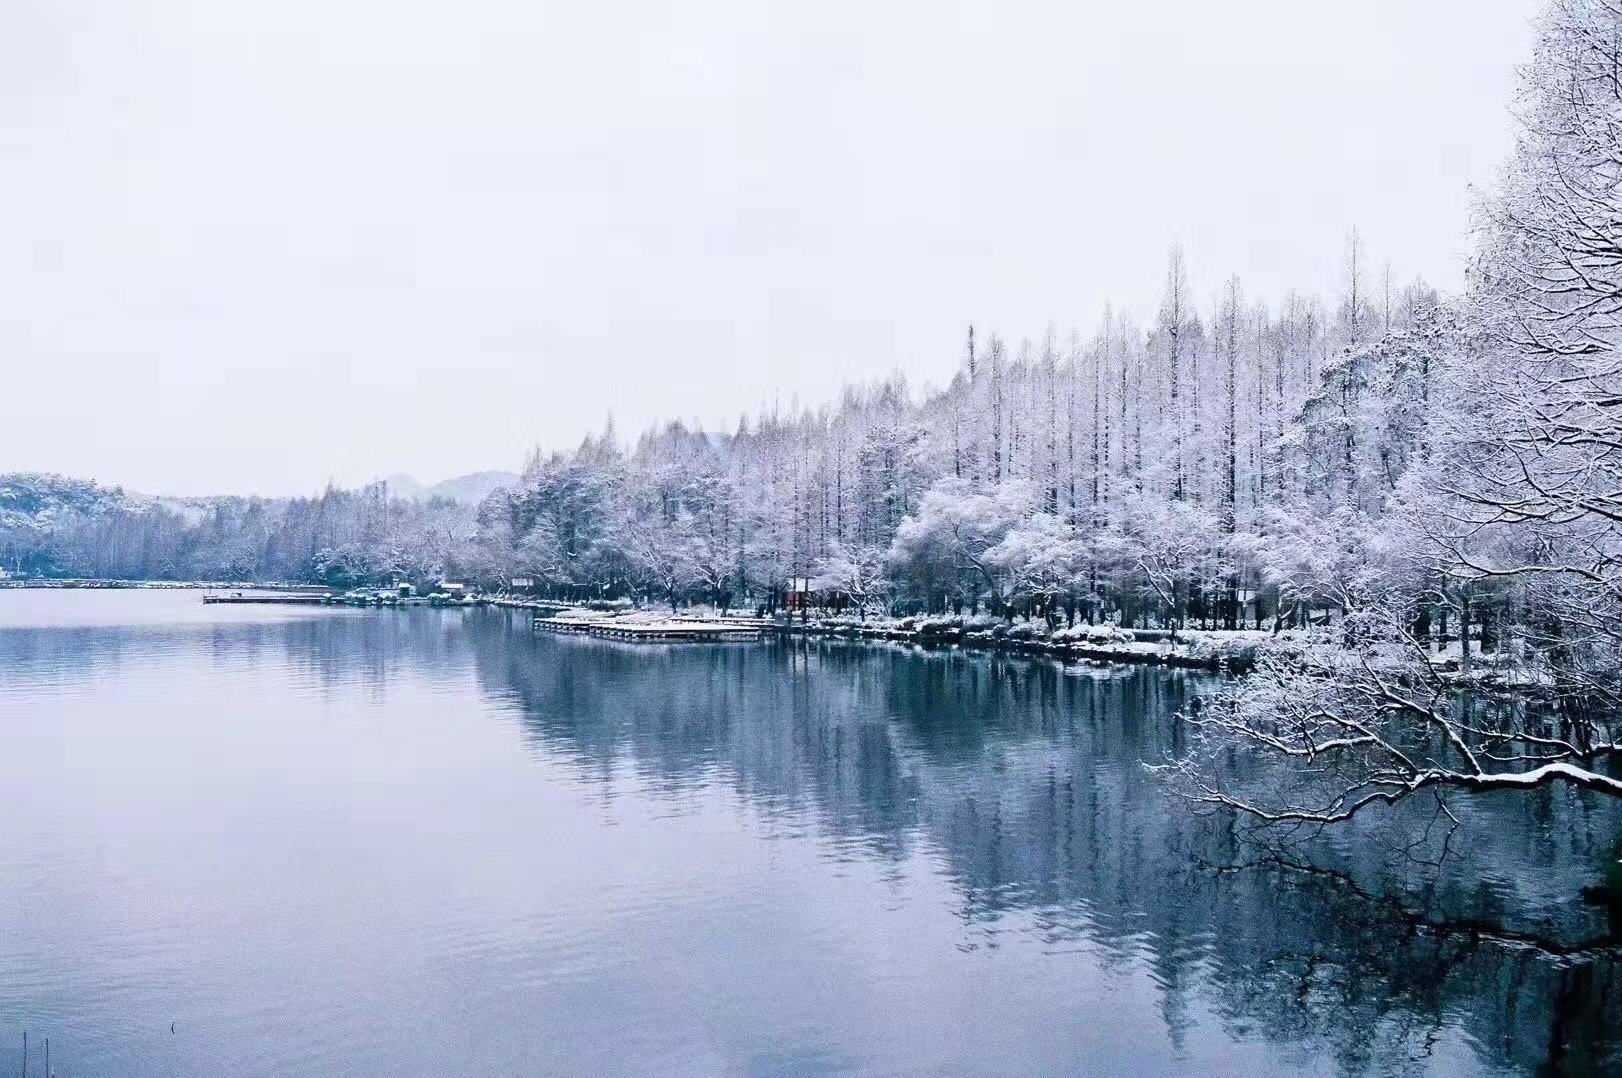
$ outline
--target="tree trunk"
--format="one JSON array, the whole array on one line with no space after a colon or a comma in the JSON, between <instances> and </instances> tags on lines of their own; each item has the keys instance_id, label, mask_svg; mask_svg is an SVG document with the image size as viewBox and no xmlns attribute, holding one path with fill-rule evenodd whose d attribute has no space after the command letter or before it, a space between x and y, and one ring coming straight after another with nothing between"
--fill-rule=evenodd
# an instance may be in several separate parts
<instances>
[{"instance_id":1,"label":"tree trunk","mask_svg":"<svg viewBox=\"0 0 1622 1078\"><path fill-rule=\"evenodd\" d=\"M1459 628L1461 647L1460 672L1467 676L1471 670L1471 657L1469 636L1471 617L1471 604L1470 585L1466 584L1461 590L1461 595L1459 619L1460 623Z\"/></svg>"}]
</instances>

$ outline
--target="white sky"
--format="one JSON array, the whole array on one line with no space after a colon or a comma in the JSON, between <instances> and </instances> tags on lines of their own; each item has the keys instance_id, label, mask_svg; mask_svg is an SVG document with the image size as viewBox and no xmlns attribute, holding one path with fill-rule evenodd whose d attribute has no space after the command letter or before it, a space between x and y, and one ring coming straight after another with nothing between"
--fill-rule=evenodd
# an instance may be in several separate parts
<instances>
[{"instance_id":1,"label":"white sky","mask_svg":"<svg viewBox=\"0 0 1622 1078\"><path fill-rule=\"evenodd\" d=\"M825 401L844 383L902 369L917 385L949 378L969 320L1013 338L1094 325L1106 300L1152 314L1171 240L1183 241L1201 295L1237 271L1251 294L1272 299L1291 286L1332 293L1347 228L1360 226L1373 260L1451 288L1461 281L1471 183L1489 183L1509 146L1511 68L1528 56L1534 0L1375 0L1366 3L869 0L636 2L632 0L289 0L253 5L204 0L7 0L0 4L0 470L54 470L160 493L295 493L405 470L428 482L483 467L516 468L529 445L570 446L612 410L623 435L672 415L727 429L771 399Z\"/></svg>"}]
</instances>

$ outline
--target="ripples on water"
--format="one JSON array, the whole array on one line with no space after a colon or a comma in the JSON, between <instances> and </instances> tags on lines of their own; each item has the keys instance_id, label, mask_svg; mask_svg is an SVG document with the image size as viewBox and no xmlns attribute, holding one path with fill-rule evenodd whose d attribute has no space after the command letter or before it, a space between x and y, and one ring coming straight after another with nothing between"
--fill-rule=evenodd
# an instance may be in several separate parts
<instances>
[{"instance_id":1,"label":"ripples on water","mask_svg":"<svg viewBox=\"0 0 1622 1078\"><path fill-rule=\"evenodd\" d=\"M1603 937L1606 915L1576 900L1622 832L1616 808L1561 791L1472 803L1444 871L1421 871L1397 856L1390 825L1339 833L1313 846L1319 863L1355 880L1231 867L1256 853L1228 827L1171 805L1139 764L1176 750L1175 711L1198 684L1176 672L1118 671L838 643L655 647L530 636L520 620L495 611L344 611L202 606L195 593L0 592L0 791L0 1056L50 1035L59 1075L444 1074L935 1074L1600 1073L1617 1068L1622 1005L1614 958L1554 958L1533 944ZM1410 915L1504 927L1507 943L1415 928Z\"/></svg>"}]
</instances>

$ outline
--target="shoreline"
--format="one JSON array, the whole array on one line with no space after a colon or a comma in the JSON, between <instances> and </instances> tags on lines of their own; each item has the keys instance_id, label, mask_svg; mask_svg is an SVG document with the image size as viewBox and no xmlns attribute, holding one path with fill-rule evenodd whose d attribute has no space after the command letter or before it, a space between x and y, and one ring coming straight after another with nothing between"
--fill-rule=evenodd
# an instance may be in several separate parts
<instances>
[{"instance_id":1,"label":"shoreline","mask_svg":"<svg viewBox=\"0 0 1622 1078\"><path fill-rule=\"evenodd\" d=\"M784 638L835 639L866 643L895 642L926 648L959 647L973 650L1022 654L1071 661L1169 667L1216 673L1241 674L1249 670L1254 639L1249 634L1224 640L1222 646L1207 645L1205 654L1192 654L1169 642L1122 640L1118 645L1075 637L1058 640L1002 633L979 627L956 625L906 626L882 623L867 625L825 621L805 622L719 614L678 613L659 619L683 622L743 625ZM614 622L637 623L653 615L645 610L590 614L577 626L568 615L574 604L496 597L487 602L498 608L531 611L532 631L545 628L555 619L568 623L555 627L560 632L581 631L595 623L605 630Z\"/></svg>"},{"instance_id":2,"label":"shoreline","mask_svg":"<svg viewBox=\"0 0 1622 1078\"><path fill-rule=\"evenodd\" d=\"M988 634L960 630L932 633L912 630L788 623L774 627L781 635L809 638L829 638L862 642L891 642L906 643L925 648L958 647L982 651L1007 652L1061 659L1115 664L1161 666L1217 673L1239 674L1241 665L1248 667L1248 662L1233 662L1228 656L1214 657L1193 656L1172 651L1152 652L1090 646L1066 642L994 637Z\"/></svg>"},{"instance_id":3,"label":"shoreline","mask_svg":"<svg viewBox=\"0 0 1622 1078\"><path fill-rule=\"evenodd\" d=\"M758 625L761 631L786 638L829 639L868 643L902 643L928 649L955 647L982 652L1014 654L1067 661L1172 668L1243 677L1254 666L1257 635L1273 635L1251 630L1183 630L1176 644L1165 639L1164 630L1138 630L1152 639L1132 640L1128 629L1124 639L1104 640L1078 636L1060 639L1005 634L983 626L939 623L909 627L881 620L868 624L852 623L839 619L804 622L772 619L763 623L753 617L681 613L677 620L712 621L742 620ZM335 592L329 585L294 582L169 581L104 578L31 578L0 580L0 590L231 591L293 595ZM479 596L471 605L530 611L537 620L545 621L542 610L561 612L585 607L575 603L496 594ZM1483 671L1472 679L1453 677L1459 689L1474 688L1498 691L1526 691L1533 687L1504 682L1501 673ZM397 605L433 605L424 599ZM654 609L630 608L612 616ZM396 603L366 604L392 607Z\"/></svg>"},{"instance_id":4,"label":"shoreline","mask_svg":"<svg viewBox=\"0 0 1622 1078\"><path fill-rule=\"evenodd\" d=\"M977 651L1044 657L1060 661L1172 668L1243 677L1250 673L1266 650L1283 641L1304 649L1329 642L1321 630L1304 635L1302 630L1184 628L1173 631L1158 628L1124 629L1107 624L1069 626L1040 634L1029 624L1012 625L976 615L943 615L879 618L863 623L839 617L800 621L729 614L686 612L670 615L680 621L742 621L782 638L827 639L863 643L900 643L928 649L957 647ZM1497 655L1472 671L1461 671L1458 660L1439 651L1432 660L1432 670L1454 690L1536 697L1542 686L1502 664ZM539 625L550 619L542 611L561 613L583 607L565 602L497 597L488 600L491 606L530 610ZM641 619L651 607L626 611L597 611L599 617Z\"/></svg>"}]
</instances>

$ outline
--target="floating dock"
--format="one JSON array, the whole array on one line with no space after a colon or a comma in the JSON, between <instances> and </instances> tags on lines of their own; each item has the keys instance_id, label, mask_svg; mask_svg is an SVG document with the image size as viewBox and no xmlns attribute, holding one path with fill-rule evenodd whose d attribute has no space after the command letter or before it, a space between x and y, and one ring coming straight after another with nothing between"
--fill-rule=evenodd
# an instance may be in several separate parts
<instances>
[{"instance_id":1,"label":"floating dock","mask_svg":"<svg viewBox=\"0 0 1622 1078\"><path fill-rule=\"evenodd\" d=\"M535 617L532 622L532 630L568 634L586 635L609 639L646 642L702 642L760 641L765 631L764 625L746 622L742 619L723 621L684 620L634 621L629 619L607 618Z\"/></svg>"}]
</instances>

